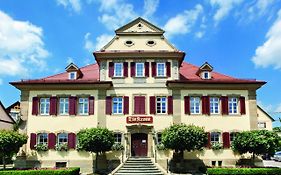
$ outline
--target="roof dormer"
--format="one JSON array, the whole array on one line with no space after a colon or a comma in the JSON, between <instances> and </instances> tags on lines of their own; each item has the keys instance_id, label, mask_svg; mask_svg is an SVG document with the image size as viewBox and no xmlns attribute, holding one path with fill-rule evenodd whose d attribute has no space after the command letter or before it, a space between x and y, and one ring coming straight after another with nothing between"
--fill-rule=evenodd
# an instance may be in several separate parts
<instances>
[{"instance_id":1,"label":"roof dormer","mask_svg":"<svg viewBox=\"0 0 281 175\"><path fill-rule=\"evenodd\" d=\"M213 67L207 62L206 62L198 69L197 74L199 76L203 79L208 80L212 78L212 76L211 72L213 71Z\"/></svg>"},{"instance_id":2,"label":"roof dormer","mask_svg":"<svg viewBox=\"0 0 281 175\"><path fill-rule=\"evenodd\" d=\"M77 67L74 63L70 63L65 69L68 73L68 79L71 80L75 80L81 78L83 75L81 71L78 66Z\"/></svg>"}]
</instances>

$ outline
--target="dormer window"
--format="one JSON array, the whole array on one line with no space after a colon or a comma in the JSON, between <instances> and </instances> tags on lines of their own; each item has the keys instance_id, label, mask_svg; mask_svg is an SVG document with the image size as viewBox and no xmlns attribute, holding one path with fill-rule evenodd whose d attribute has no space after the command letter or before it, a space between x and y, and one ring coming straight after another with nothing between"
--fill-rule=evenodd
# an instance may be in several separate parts
<instances>
[{"instance_id":1,"label":"dormer window","mask_svg":"<svg viewBox=\"0 0 281 175\"><path fill-rule=\"evenodd\" d=\"M123 63L114 63L114 77L123 77Z\"/></svg>"},{"instance_id":2,"label":"dormer window","mask_svg":"<svg viewBox=\"0 0 281 175\"><path fill-rule=\"evenodd\" d=\"M203 72L202 73L202 78L205 79L210 79L211 78L210 73L211 72L205 71Z\"/></svg>"},{"instance_id":3,"label":"dormer window","mask_svg":"<svg viewBox=\"0 0 281 175\"><path fill-rule=\"evenodd\" d=\"M77 79L77 72L69 72L69 78L70 80L74 80Z\"/></svg>"},{"instance_id":4,"label":"dormer window","mask_svg":"<svg viewBox=\"0 0 281 175\"><path fill-rule=\"evenodd\" d=\"M213 69L213 68L209 63L205 62L198 70L196 74L202 78L202 79L207 80L211 79L212 78L211 73Z\"/></svg>"}]
</instances>

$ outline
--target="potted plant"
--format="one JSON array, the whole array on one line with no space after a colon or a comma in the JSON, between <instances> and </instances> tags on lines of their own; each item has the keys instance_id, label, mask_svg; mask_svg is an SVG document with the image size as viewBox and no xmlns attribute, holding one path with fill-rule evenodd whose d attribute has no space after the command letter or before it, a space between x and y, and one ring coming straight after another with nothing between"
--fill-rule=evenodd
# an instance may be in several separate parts
<instances>
[{"instance_id":1,"label":"potted plant","mask_svg":"<svg viewBox=\"0 0 281 175\"><path fill-rule=\"evenodd\" d=\"M47 144L43 144L39 143L41 144L36 144L35 147L36 150L40 152L43 151L47 151L48 149L48 145Z\"/></svg>"}]
</instances>

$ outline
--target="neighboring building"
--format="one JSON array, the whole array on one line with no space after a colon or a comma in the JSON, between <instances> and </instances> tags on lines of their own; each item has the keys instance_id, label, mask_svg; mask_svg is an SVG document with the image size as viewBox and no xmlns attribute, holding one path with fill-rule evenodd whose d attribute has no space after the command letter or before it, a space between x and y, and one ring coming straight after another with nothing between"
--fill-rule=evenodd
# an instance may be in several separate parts
<instances>
[{"instance_id":1,"label":"neighboring building","mask_svg":"<svg viewBox=\"0 0 281 175\"><path fill-rule=\"evenodd\" d=\"M18 101L14 103L13 104L6 108L7 113L12 117L14 121L18 121L20 118L20 102Z\"/></svg>"},{"instance_id":2,"label":"neighboring building","mask_svg":"<svg viewBox=\"0 0 281 175\"><path fill-rule=\"evenodd\" d=\"M12 130L13 128L13 124L16 122L11 117L6 111L4 106L0 100L0 130L3 129L8 130Z\"/></svg>"},{"instance_id":3,"label":"neighboring building","mask_svg":"<svg viewBox=\"0 0 281 175\"><path fill-rule=\"evenodd\" d=\"M258 111L257 110L258 120L258 129L264 129L272 131L273 127L272 129L272 122L276 121L264 110L258 105L257 107Z\"/></svg>"},{"instance_id":4,"label":"neighboring building","mask_svg":"<svg viewBox=\"0 0 281 175\"><path fill-rule=\"evenodd\" d=\"M27 156L26 162L38 160L42 167L67 166L80 166L83 172L91 171L92 164L94 159L89 153L75 151L76 134L80 129L94 127L105 127L115 132L116 142L125 145L125 156L143 156L154 157L156 152L157 162L165 168L167 159L171 159L172 154L156 151L156 146L161 140L161 132L173 124L181 123L192 124L204 127L209 137L209 142L205 151L198 154L185 152L184 157L190 161L202 160L206 165L219 164L226 166L232 166L239 159L239 155L234 155L230 147L231 140L235 137L235 132L258 129L257 105L256 100L256 91L266 82L253 80L235 78L215 72L208 62L199 67L184 61L185 53L177 49L168 42L163 35L164 31L141 18L137 19L115 31L116 35L106 46L99 51L94 52L94 56L97 63L80 68L72 63L66 67L66 72L40 79L19 81L10 83L21 91L21 116L26 125L22 131L29 135L28 144L23 149ZM34 151L37 143L48 144L49 151L44 154ZM54 150L55 144L68 143L69 149L67 153ZM112 151L105 156L112 162L120 159L121 155ZM219 153L212 150L211 145L217 142L222 143L224 148Z\"/></svg>"}]
</instances>

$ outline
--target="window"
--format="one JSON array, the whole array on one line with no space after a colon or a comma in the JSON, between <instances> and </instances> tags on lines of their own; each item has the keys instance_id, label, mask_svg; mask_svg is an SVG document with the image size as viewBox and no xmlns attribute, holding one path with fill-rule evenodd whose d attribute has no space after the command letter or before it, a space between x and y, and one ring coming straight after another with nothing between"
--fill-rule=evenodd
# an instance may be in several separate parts
<instances>
[{"instance_id":1,"label":"window","mask_svg":"<svg viewBox=\"0 0 281 175\"><path fill-rule=\"evenodd\" d=\"M76 79L76 77L77 73L75 72L70 72L69 75L69 79L72 80Z\"/></svg>"},{"instance_id":2,"label":"window","mask_svg":"<svg viewBox=\"0 0 281 175\"><path fill-rule=\"evenodd\" d=\"M123 75L123 63L114 63L114 77L122 77Z\"/></svg>"},{"instance_id":3,"label":"window","mask_svg":"<svg viewBox=\"0 0 281 175\"><path fill-rule=\"evenodd\" d=\"M69 112L69 99L67 98L60 98L59 105L59 113L63 115L70 113Z\"/></svg>"},{"instance_id":4,"label":"window","mask_svg":"<svg viewBox=\"0 0 281 175\"><path fill-rule=\"evenodd\" d=\"M47 133L39 133L37 136L37 144L47 144L48 142L48 137Z\"/></svg>"},{"instance_id":5,"label":"window","mask_svg":"<svg viewBox=\"0 0 281 175\"><path fill-rule=\"evenodd\" d=\"M220 141L220 133L218 132L212 132L211 135L211 142L212 144L217 143L221 142Z\"/></svg>"},{"instance_id":6,"label":"window","mask_svg":"<svg viewBox=\"0 0 281 175\"><path fill-rule=\"evenodd\" d=\"M148 42L146 43L148 46L152 46L156 45L156 42L152 40L148 40L150 41L146 41Z\"/></svg>"},{"instance_id":7,"label":"window","mask_svg":"<svg viewBox=\"0 0 281 175\"><path fill-rule=\"evenodd\" d=\"M231 132L230 135L230 143L233 142L237 134L237 132Z\"/></svg>"},{"instance_id":8,"label":"window","mask_svg":"<svg viewBox=\"0 0 281 175\"><path fill-rule=\"evenodd\" d=\"M144 63L136 63L136 77L144 77Z\"/></svg>"},{"instance_id":9,"label":"window","mask_svg":"<svg viewBox=\"0 0 281 175\"><path fill-rule=\"evenodd\" d=\"M210 76L210 72L206 71L205 70L202 74L204 75L202 75L203 77L201 78L206 79L210 79L211 77Z\"/></svg>"},{"instance_id":10,"label":"window","mask_svg":"<svg viewBox=\"0 0 281 175\"><path fill-rule=\"evenodd\" d=\"M134 45L134 42L130 40L126 40L128 41L125 41L124 45L125 43L125 45L130 47L130 46Z\"/></svg>"},{"instance_id":11,"label":"window","mask_svg":"<svg viewBox=\"0 0 281 175\"><path fill-rule=\"evenodd\" d=\"M166 114L167 112L167 98L165 97L157 97L156 100L156 108L157 114Z\"/></svg>"},{"instance_id":12,"label":"window","mask_svg":"<svg viewBox=\"0 0 281 175\"><path fill-rule=\"evenodd\" d=\"M266 122L258 122L258 128L261 129L265 129L266 127Z\"/></svg>"},{"instance_id":13,"label":"window","mask_svg":"<svg viewBox=\"0 0 281 175\"><path fill-rule=\"evenodd\" d=\"M48 98L40 98L40 114L43 115L49 115L50 105L50 99Z\"/></svg>"},{"instance_id":14,"label":"window","mask_svg":"<svg viewBox=\"0 0 281 175\"><path fill-rule=\"evenodd\" d=\"M86 115L84 114L88 114L88 109L89 105L88 104L88 98L79 98L79 105L78 103L79 110L79 114Z\"/></svg>"},{"instance_id":15,"label":"window","mask_svg":"<svg viewBox=\"0 0 281 175\"><path fill-rule=\"evenodd\" d=\"M165 63L157 63L157 76L162 77L166 76L165 65Z\"/></svg>"},{"instance_id":16,"label":"window","mask_svg":"<svg viewBox=\"0 0 281 175\"><path fill-rule=\"evenodd\" d=\"M199 114L200 112L200 97L190 97L190 110L191 114Z\"/></svg>"},{"instance_id":17,"label":"window","mask_svg":"<svg viewBox=\"0 0 281 175\"><path fill-rule=\"evenodd\" d=\"M210 100L210 113L213 114L218 114L219 112L219 98L217 97L211 97Z\"/></svg>"},{"instance_id":18,"label":"window","mask_svg":"<svg viewBox=\"0 0 281 175\"><path fill-rule=\"evenodd\" d=\"M162 142L162 133L157 133L157 144L161 144Z\"/></svg>"},{"instance_id":19,"label":"window","mask_svg":"<svg viewBox=\"0 0 281 175\"><path fill-rule=\"evenodd\" d=\"M123 112L123 98L121 97L114 97L113 100L113 114L122 114Z\"/></svg>"},{"instance_id":20,"label":"window","mask_svg":"<svg viewBox=\"0 0 281 175\"><path fill-rule=\"evenodd\" d=\"M66 168L67 166L67 162L56 162L56 168Z\"/></svg>"},{"instance_id":21,"label":"window","mask_svg":"<svg viewBox=\"0 0 281 175\"><path fill-rule=\"evenodd\" d=\"M68 134L66 133L59 133L57 139L57 143L60 144L67 144L68 142Z\"/></svg>"},{"instance_id":22,"label":"window","mask_svg":"<svg viewBox=\"0 0 281 175\"><path fill-rule=\"evenodd\" d=\"M234 97L230 97L228 101L229 103L229 114L237 114L238 112L238 108L237 110L238 106L238 99Z\"/></svg>"},{"instance_id":23,"label":"window","mask_svg":"<svg viewBox=\"0 0 281 175\"><path fill-rule=\"evenodd\" d=\"M121 143L122 141L122 134L120 133L116 133L114 134L115 142L116 143Z\"/></svg>"}]
</instances>

